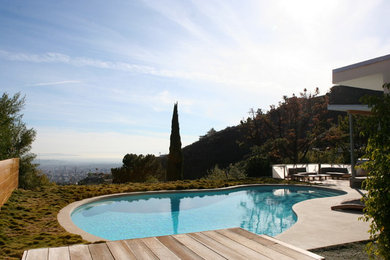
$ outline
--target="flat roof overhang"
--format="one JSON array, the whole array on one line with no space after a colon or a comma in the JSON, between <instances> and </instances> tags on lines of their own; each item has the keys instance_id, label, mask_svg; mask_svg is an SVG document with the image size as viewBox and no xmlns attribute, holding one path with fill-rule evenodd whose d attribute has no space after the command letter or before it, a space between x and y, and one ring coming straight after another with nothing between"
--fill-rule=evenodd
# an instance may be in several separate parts
<instances>
[{"instance_id":1,"label":"flat roof overhang","mask_svg":"<svg viewBox=\"0 0 390 260\"><path fill-rule=\"evenodd\" d=\"M332 70L332 83L334 84L343 85L360 88L367 89L383 91L383 83L390 83L390 54L372 59L336 69Z\"/></svg>"},{"instance_id":2,"label":"flat roof overhang","mask_svg":"<svg viewBox=\"0 0 390 260\"><path fill-rule=\"evenodd\" d=\"M335 111L346 112L350 114L358 114L367 115L371 114L371 108L366 105L362 105L358 104L354 105L333 104L331 104L327 106L327 109L331 111Z\"/></svg>"},{"instance_id":3,"label":"flat roof overhang","mask_svg":"<svg viewBox=\"0 0 390 260\"><path fill-rule=\"evenodd\" d=\"M355 88L378 91L384 91L388 94L388 89L384 90L383 85L386 83L390 83L390 55L383 56L333 70L332 73L332 83L335 84L349 86ZM340 102L335 103L337 104L328 104L328 110L341 111L347 112L349 117L350 141L351 166L352 172L352 177L350 181L350 186L354 188L360 186L359 182L356 180L355 161L353 135L353 125L352 114L370 114L371 110L367 105L361 104L343 104L339 104Z\"/></svg>"}]
</instances>

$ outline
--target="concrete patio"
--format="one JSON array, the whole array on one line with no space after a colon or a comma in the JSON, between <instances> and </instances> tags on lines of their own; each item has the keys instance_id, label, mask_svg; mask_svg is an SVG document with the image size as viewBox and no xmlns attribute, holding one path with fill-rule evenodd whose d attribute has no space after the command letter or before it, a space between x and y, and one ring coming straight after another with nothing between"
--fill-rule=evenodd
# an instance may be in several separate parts
<instances>
[{"instance_id":1,"label":"concrete patio","mask_svg":"<svg viewBox=\"0 0 390 260\"><path fill-rule=\"evenodd\" d=\"M304 201L293 206L293 209L298 217L298 221L289 229L281 234L276 236L277 239L307 250L317 248L365 240L369 240L369 223L358 219L363 215L361 213L350 211L334 211L329 208L332 206L337 205L346 200L350 200L362 197L364 191L350 188L348 180L324 180L326 181L317 182L320 186L338 189L348 192L342 196L323 198Z\"/></svg>"}]
</instances>

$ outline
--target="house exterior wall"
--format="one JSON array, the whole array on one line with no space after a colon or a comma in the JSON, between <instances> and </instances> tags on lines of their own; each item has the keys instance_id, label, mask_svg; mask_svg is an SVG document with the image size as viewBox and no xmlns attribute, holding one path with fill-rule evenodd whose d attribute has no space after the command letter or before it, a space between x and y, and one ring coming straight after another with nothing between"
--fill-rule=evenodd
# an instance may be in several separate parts
<instances>
[{"instance_id":1,"label":"house exterior wall","mask_svg":"<svg viewBox=\"0 0 390 260\"><path fill-rule=\"evenodd\" d=\"M384 83L390 83L390 55L386 55L381 57L369 60L333 70L333 76L332 83L335 84L343 85L360 88L383 91L382 87Z\"/></svg>"}]
</instances>

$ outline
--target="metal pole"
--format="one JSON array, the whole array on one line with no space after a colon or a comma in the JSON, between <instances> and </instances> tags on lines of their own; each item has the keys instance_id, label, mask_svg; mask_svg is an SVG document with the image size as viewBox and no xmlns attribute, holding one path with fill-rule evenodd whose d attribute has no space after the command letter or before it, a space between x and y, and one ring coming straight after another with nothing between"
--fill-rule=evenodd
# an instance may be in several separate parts
<instances>
[{"instance_id":1,"label":"metal pole","mask_svg":"<svg viewBox=\"0 0 390 260\"><path fill-rule=\"evenodd\" d=\"M351 188L352 187L354 187L355 179L356 175L355 166L354 149L353 132L353 117L351 113L348 113L349 117L349 121L350 139L350 149L351 167L351 171L352 175L350 183Z\"/></svg>"}]
</instances>

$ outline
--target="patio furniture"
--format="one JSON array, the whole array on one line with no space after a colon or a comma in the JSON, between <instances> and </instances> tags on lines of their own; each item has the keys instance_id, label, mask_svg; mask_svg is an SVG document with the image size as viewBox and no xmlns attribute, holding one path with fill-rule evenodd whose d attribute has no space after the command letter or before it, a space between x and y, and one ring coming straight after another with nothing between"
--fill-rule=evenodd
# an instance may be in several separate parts
<instances>
[{"instance_id":1,"label":"patio furniture","mask_svg":"<svg viewBox=\"0 0 390 260\"><path fill-rule=\"evenodd\" d=\"M339 204L341 205L336 205L331 207L332 210L350 210L363 211L364 207L363 205L353 204Z\"/></svg>"},{"instance_id":2,"label":"patio furniture","mask_svg":"<svg viewBox=\"0 0 390 260\"><path fill-rule=\"evenodd\" d=\"M320 181L322 180L326 180L330 177L332 176L328 174L317 174L313 175L308 175L314 179L312 180L316 180L316 179Z\"/></svg>"},{"instance_id":3,"label":"patio furniture","mask_svg":"<svg viewBox=\"0 0 390 260\"><path fill-rule=\"evenodd\" d=\"M292 176L292 180L297 180L299 181L304 180L302 181L310 180L310 178L313 178L316 174L316 172L301 172L299 173L293 174Z\"/></svg>"},{"instance_id":4,"label":"patio furniture","mask_svg":"<svg viewBox=\"0 0 390 260\"><path fill-rule=\"evenodd\" d=\"M289 168L288 170L288 174L286 178L286 179L290 179L290 180L294 179L294 175L295 175L299 173L305 173L307 172L306 167L298 167L296 168Z\"/></svg>"},{"instance_id":5,"label":"patio furniture","mask_svg":"<svg viewBox=\"0 0 390 260\"><path fill-rule=\"evenodd\" d=\"M352 199L354 200L349 200L341 202L339 205L332 206L331 209L334 210L352 210L362 212L365 206L365 204L360 200L362 199Z\"/></svg>"},{"instance_id":6,"label":"patio furniture","mask_svg":"<svg viewBox=\"0 0 390 260\"><path fill-rule=\"evenodd\" d=\"M305 181L316 180L320 180L318 181L329 179L327 178L332 177L328 174L318 174L315 172L301 172L303 173L294 174L293 176L293 180L296 180L301 181L301 180Z\"/></svg>"},{"instance_id":7,"label":"patio furniture","mask_svg":"<svg viewBox=\"0 0 390 260\"><path fill-rule=\"evenodd\" d=\"M320 169L320 173L330 175L331 178L334 179L349 179L351 175L348 173L348 169L347 168L331 167L325 167Z\"/></svg>"}]
</instances>

